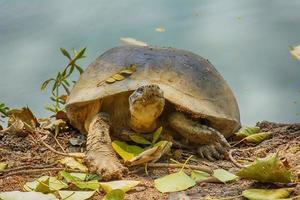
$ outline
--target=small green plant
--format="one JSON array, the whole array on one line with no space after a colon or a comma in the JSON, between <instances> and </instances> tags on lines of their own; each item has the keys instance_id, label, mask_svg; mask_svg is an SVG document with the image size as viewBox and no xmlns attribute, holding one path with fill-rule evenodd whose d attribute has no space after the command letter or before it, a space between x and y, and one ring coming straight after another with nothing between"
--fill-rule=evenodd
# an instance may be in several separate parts
<instances>
[{"instance_id":1,"label":"small green plant","mask_svg":"<svg viewBox=\"0 0 300 200\"><path fill-rule=\"evenodd\" d=\"M10 110L4 103L0 103L0 121L3 122L5 121L1 120L5 118L8 117L8 113L6 113Z\"/></svg>"},{"instance_id":2,"label":"small green plant","mask_svg":"<svg viewBox=\"0 0 300 200\"><path fill-rule=\"evenodd\" d=\"M60 48L61 53L68 59L68 64L65 66L63 71L58 72L55 78L51 78L43 82L41 86L41 91L45 90L50 83L52 83L52 89L50 99L53 103L52 105L46 107L46 109L54 113L56 113L60 111L64 111L64 105L66 102L66 97L70 94L70 90L71 84L69 79L71 74L75 71L78 71L80 75L83 71L83 70L76 62L80 59L85 58L85 52L86 48L81 49L79 52L74 49L73 50L73 57L71 57L70 53L65 49L64 48ZM74 83L74 81L71 82Z\"/></svg>"}]
</instances>

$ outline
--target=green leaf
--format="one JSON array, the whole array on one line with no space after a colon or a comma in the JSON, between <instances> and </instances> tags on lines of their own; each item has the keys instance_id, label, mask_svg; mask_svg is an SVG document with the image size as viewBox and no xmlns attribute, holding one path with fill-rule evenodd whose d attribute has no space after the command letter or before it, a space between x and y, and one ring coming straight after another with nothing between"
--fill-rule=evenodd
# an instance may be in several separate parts
<instances>
[{"instance_id":1,"label":"green leaf","mask_svg":"<svg viewBox=\"0 0 300 200\"><path fill-rule=\"evenodd\" d=\"M243 139L244 140L248 142L255 143L259 143L270 137L272 134L272 132L262 132L258 133L255 134L251 135L250 135Z\"/></svg>"},{"instance_id":2,"label":"green leaf","mask_svg":"<svg viewBox=\"0 0 300 200\"><path fill-rule=\"evenodd\" d=\"M61 198L61 199L66 200L84 200L88 199L94 195L95 191L60 191L58 192Z\"/></svg>"},{"instance_id":3,"label":"green leaf","mask_svg":"<svg viewBox=\"0 0 300 200\"><path fill-rule=\"evenodd\" d=\"M24 192L16 191L13 191L9 192L0 192L0 199L3 200L59 200L52 194L45 194L38 192Z\"/></svg>"},{"instance_id":4,"label":"green leaf","mask_svg":"<svg viewBox=\"0 0 300 200\"><path fill-rule=\"evenodd\" d=\"M117 181L105 182L100 182L100 185L103 190L107 193L111 192L113 190L119 189L125 192L129 191L130 189L134 187L140 183L140 181L126 180L121 180Z\"/></svg>"},{"instance_id":5,"label":"green leaf","mask_svg":"<svg viewBox=\"0 0 300 200\"><path fill-rule=\"evenodd\" d=\"M124 191L119 189L114 189L116 190L113 190L108 193L104 196L103 200L123 200L125 196L125 192Z\"/></svg>"},{"instance_id":6,"label":"green leaf","mask_svg":"<svg viewBox=\"0 0 300 200\"><path fill-rule=\"evenodd\" d=\"M76 159L72 157L66 157L61 160L59 161L63 164L68 167L72 169L77 169L83 172L87 172L88 170L88 168L84 165L82 163L80 160L81 159Z\"/></svg>"},{"instance_id":7,"label":"green leaf","mask_svg":"<svg viewBox=\"0 0 300 200\"><path fill-rule=\"evenodd\" d=\"M211 176L210 174L202 171L197 170L193 170L191 173L191 178L197 182L202 180L206 179Z\"/></svg>"},{"instance_id":8,"label":"green leaf","mask_svg":"<svg viewBox=\"0 0 300 200\"><path fill-rule=\"evenodd\" d=\"M75 66L77 70L81 75L84 71L81 67L75 64Z\"/></svg>"},{"instance_id":9,"label":"green leaf","mask_svg":"<svg viewBox=\"0 0 300 200\"><path fill-rule=\"evenodd\" d=\"M195 180L194 180L187 175L182 171L176 173L174 173L154 180L155 188L159 190L159 191L163 193L170 192L182 191L187 189L195 185L196 184Z\"/></svg>"},{"instance_id":10,"label":"green leaf","mask_svg":"<svg viewBox=\"0 0 300 200\"><path fill-rule=\"evenodd\" d=\"M71 183L75 185L77 187L81 189L96 190L98 190L100 185L98 181L97 180L85 181L81 180L83 179L78 178L78 174L75 174L75 176L65 171L60 171L59 174L61 176L69 183Z\"/></svg>"},{"instance_id":11,"label":"green leaf","mask_svg":"<svg viewBox=\"0 0 300 200\"><path fill-rule=\"evenodd\" d=\"M160 127L154 132L153 137L152 144L155 144L159 138L162 132L162 127Z\"/></svg>"},{"instance_id":12,"label":"green leaf","mask_svg":"<svg viewBox=\"0 0 300 200\"><path fill-rule=\"evenodd\" d=\"M232 181L238 178L239 177L223 169L215 169L217 170L213 170L213 174L212 176L216 178L222 182L224 183Z\"/></svg>"},{"instance_id":13,"label":"green leaf","mask_svg":"<svg viewBox=\"0 0 300 200\"><path fill-rule=\"evenodd\" d=\"M246 137L247 137L247 136L255 134L260 132L260 128L255 126L256 127L242 127L236 134L235 132L236 136L243 137L241 138Z\"/></svg>"},{"instance_id":14,"label":"green leaf","mask_svg":"<svg viewBox=\"0 0 300 200\"><path fill-rule=\"evenodd\" d=\"M81 49L77 55L75 56L74 60L75 60L85 57L84 55L86 48L82 48L84 49Z\"/></svg>"},{"instance_id":15,"label":"green leaf","mask_svg":"<svg viewBox=\"0 0 300 200\"><path fill-rule=\"evenodd\" d=\"M41 91L45 90L48 84L52 81L54 81L54 79L52 78L50 79L49 79L43 82L41 86Z\"/></svg>"},{"instance_id":16,"label":"green leaf","mask_svg":"<svg viewBox=\"0 0 300 200\"><path fill-rule=\"evenodd\" d=\"M148 145L152 143L151 142L147 140L143 137L137 134L132 134L134 135L129 135L130 139L135 142L135 143Z\"/></svg>"},{"instance_id":17,"label":"green leaf","mask_svg":"<svg viewBox=\"0 0 300 200\"><path fill-rule=\"evenodd\" d=\"M69 59L71 60L71 56L70 55L67 51L66 49L62 48L60 48L60 50L64 56L65 56Z\"/></svg>"},{"instance_id":18,"label":"green leaf","mask_svg":"<svg viewBox=\"0 0 300 200\"><path fill-rule=\"evenodd\" d=\"M262 182L278 182L287 183L291 182L291 173L287 167L281 162L278 156L278 154L274 154L270 156L263 159L257 159L255 162L248 166L241 169L237 174L238 176L242 178L256 180Z\"/></svg>"},{"instance_id":19,"label":"green leaf","mask_svg":"<svg viewBox=\"0 0 300 200\"><path fill-rule=\"evenodd\" d=\"M251 200L278 200L289 197L290 193L294 190L291 188L283 188L279 189L248 189L242 192L242 195L246 198L250 199Z\"/></svg>"},{"instance_id":20,"label":"green leaf","mask_svg":"<svg viewBox=\"0 0 300 200\"><path fill-rule=\"evenodd\" d=\"M144 151L144 149L138 146L134 145L129 145L125 142L119 141L115 140L117 141L113 141L112 144L113 149L126 161L129 160Z\"/></svg>"}]
</instances>

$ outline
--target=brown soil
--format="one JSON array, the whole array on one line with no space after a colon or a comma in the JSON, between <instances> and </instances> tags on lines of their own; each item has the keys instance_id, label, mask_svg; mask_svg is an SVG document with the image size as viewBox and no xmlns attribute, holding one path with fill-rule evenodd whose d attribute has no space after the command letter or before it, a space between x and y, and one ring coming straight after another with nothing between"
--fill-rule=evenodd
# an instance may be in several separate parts
<instances>
[{"instance_id":1,"label":"brown soil","mask_svg":"<svg viewBox=\"0 0 300 200\"><path fill-rule=\"evenodd\" d=\"M186 195L193 199L204 199L209 196L214 197L223 197L236 196L240 195L242 191L248 188L267 188L290 187L296 187L292 195L295 196L300 195L300 124L282 124L267 122L263 122L256 124L264 131L273 131L273 137L255 146L247 144L241 144L237 146L233 152L233 157L239 161L252 161L256 158L262 158L272 153L279 152L280 157L289 165L295 179L293 184L264 184L253 181L243 180L227 184L209 183L201 183L188 190L183 193L162 194L154 188L154 179L175 171L179 169L148 169L148 174L147 176L142 168L131 169L129 173L124 179L129 179L140 180L141 184L126 194L126 199L170 199L174 200L179 198L180 195ZM57 161L63 157L50 151L36 140L31 134L26 137L6 134L7 135L0 135L0 162L4 162L8 163L8 169L0 173L0 191L5 191L22 190L23 185L28 181L31 181L43 175L55 176L59 168L63 167ZM211 162L194 158L190 162L190 164L197 164L207 166L213 169L222 168L234 172L239 169L231 162L226 160ZM79 134L73 130L68 130L60 134L57 138L63 149L70 152L79 151L83 151L85 147L77 147L75 148L68 143L69 139ZM44 141L58 151L63 151L50 133ZM176 151L177 159L182 162L193 152L184 152L178 155L180 151ZM101 192L92 197L94 199L101 199L105 193ZM51 168L54 171L42 171L39 169ZM241 196L232 199L243 199Z\"/></svg>"}]
</instances>

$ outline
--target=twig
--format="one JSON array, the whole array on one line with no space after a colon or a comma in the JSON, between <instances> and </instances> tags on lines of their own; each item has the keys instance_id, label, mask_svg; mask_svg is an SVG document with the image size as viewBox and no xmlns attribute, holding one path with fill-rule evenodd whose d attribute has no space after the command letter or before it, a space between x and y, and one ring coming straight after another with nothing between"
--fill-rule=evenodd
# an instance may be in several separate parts
<instances>
[{"instance_id":1,"label":"twig","mask_svg":"<svg viewBox=\"0 0 300 200\"><path fill-rule=\"evenodd\" d=\"M54 153L58 154L59 155L71 157L78 158L83 158L86 156L82 155L78 155L76 154L66 153L60 152L56 150L50 146L41 139L39 139L40 142L51 151ZM37 135L36 132L35 134Z\"/></svg>"},{"instance_id":2,"label":"twig","mask_svg":"<svg viewBox=\"0 0 300 200\"><path fill-rule=\"evenodd\" d=\"M71 170L64 168L60 167L58 168L47 168L37 169L21 170L13 172L8 173L3 175L0 175L0 178L5 178L9 176L24 174L29 174L45 172L54 171L66 170L72 172L79 172L79 170Z\"/></svg>"},{"instance_id":3,"label":"twig","mask_svg":"<svg viewBox=\"0 0 300 200\"><path fill-rule=\"evenodd\" d=\"M228 153L228 156L231 162L238 167L241 168L245 167L245 166L239 163L233 158L232 153L235 149L231 149Z\"/></svg>"},{"instance_id":4,"label":"twig","mask_svg":"<svg viewBox=\"0 0 300 200\"><path fill-rule=\"evenodd\" d=\"M16 171L32 169L50 168L53 167L59 163L51 163L53 164L45 165L38 165L34 166L30 165L21 166L13 168L6 169L0 172L0 177L3 174L13 172L11 171Z\"/></svg>"},{"instance_id":5,"label":"twig","mask_svg":"<svg viewBox=\"0 0 300 200\"><path fill-rule=\"evenodd\" d=\"M65 149L64 149L57 139L56 137L53 137L56 142L59 146L63 152L64 153L66 153Z\"/></svg>"},{"instance_id":6,"label":"twig","mask_svg":"<svg viewBox=\"0 0 300 200\"><path fill-rule=\"evenodd\" d=\"M149 167L152 168L182 168L183 166L183 164L176 164L160 163L148 163L148 169ZM189 165L187 164L183 167L187 168L191 168L190 169L203 171L208 173L211 174L213 173L213 170L207 167L195 165Z\"/></svg>"}]
</instances>

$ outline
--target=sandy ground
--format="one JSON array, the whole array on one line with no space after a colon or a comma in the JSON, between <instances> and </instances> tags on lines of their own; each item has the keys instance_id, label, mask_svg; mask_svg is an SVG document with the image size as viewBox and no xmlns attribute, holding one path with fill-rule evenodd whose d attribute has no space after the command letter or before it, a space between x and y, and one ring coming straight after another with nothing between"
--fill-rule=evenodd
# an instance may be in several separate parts
<instances>
[{"instance_id":1,"label":"sandy ground","mask_svg":"<svg viewBox=\"0 0 300 200\"><path fill-rule=\"evenodd\" d=\"M182 193L193 199L204 199L209 196L214 197L223 197L236 196L240 195L242 191L248 188L266 188L295 187L293 196L300 195L300 124L282 124L267 122L263 122L256 124L264 131L273 131L273 136L269 139L264 141L258 145L240 144L236 147L232 154L235 159L239 161L251 161L255 159L264 157L272 153L279 152L280 158L284 160L290 166L296 183L288 184L264 184L253 181L243 180L227 184L213 183L200 183ZM0 173L0 191L6 191L21 190L25 182L33 180L43 175L55 176L61 166L57 161L63 157L50 151L32 136L0 135L0 162L4 162L8 163L8 169ZM154 188L154 179L175 171L179 169L148 169L148 175L145 174L144 169L130 169L129 174L124 177L124 179L139 180L142 182L135 188L126 194L126 199L179 199L179 193L167 194L162 194ZM213 169L222 168L235 173L238 169L231 161L227 160L212 162L195 158L189 163L207 166ZM68 130L60 134L57 138L63 149L70 151L84 151L84 147L74 147L68 144L69 139L79 134L74 130ZM44 141L57 150L62 151L58 144L50 133ZM183 162L192 152L182 151L185 152L175 159ZM100 199L104 196L104 192L99 192L91 199ZM243 199L241 196L232 199Z\"/></svg>"}]
</instances>

